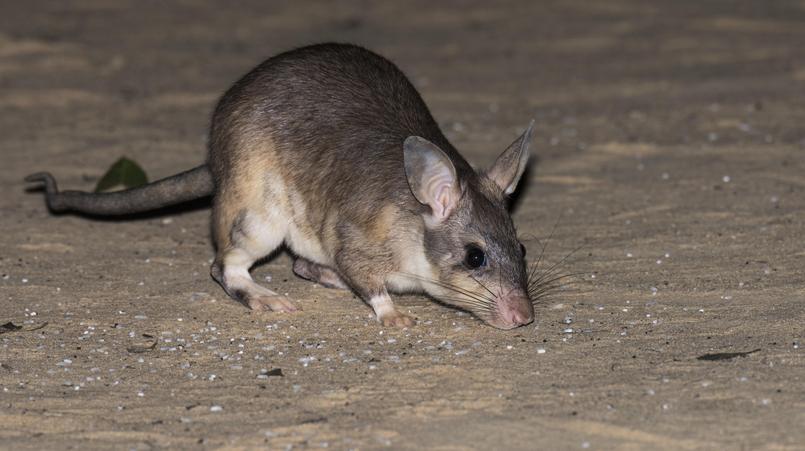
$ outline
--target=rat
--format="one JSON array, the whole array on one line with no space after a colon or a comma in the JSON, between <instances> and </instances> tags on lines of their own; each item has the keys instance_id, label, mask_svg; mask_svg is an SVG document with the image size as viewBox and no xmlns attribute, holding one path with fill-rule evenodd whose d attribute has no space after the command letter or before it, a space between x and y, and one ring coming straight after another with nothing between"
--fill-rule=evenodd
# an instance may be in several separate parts
<instances>
[{"instance_id":1,"label":"rat","mask_svg":"<svg viewBox=\"0 0 805 451\"><path fill-rule=\"evenodd\" d=\"M410 327L416 321L396 308L389 293L423 293L443 303L466 310L493 327L509 329L531 323L535 314L528 292L524 246L519 241L506 203L526 168L534 122L502 152L490 168L477 172L447 140L415 87L395 64L372 51L350 44L325 43L298 48L271 57L242 77L221 97L212 115L206 164L147 185L110 193L59 191L54 177L47 171L30 175L24 180L44 185L47 207L55 213L72 211L89 215L124 215L148 211L208 196L212 196L212 235L216 251L210 274L232 298L255 310L290 312L298 309L289 299L256 283L249 274L252 265L285 244L294 257L293 273L327 287L350 289L369 305L384 326Z\"/></svg>"}]
</instances>

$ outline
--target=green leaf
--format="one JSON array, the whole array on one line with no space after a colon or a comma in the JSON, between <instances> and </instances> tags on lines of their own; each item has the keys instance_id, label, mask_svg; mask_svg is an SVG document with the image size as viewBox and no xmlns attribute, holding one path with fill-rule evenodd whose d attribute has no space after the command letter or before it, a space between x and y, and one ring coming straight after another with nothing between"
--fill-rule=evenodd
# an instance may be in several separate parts
<instances>
[{"instance_id":1,"label":"green leaf","mask_svg":"<svg viewBox=\"0 0 805 451\"><path fill-rule=\"evenodd\" d=\"M95 192L100 192L109 191L116 188L128 189L147 184L148 180L147 176L143 169L135 162L125 157L122 157L112 165L97 183Z\"/></svg>"}]
</instances>

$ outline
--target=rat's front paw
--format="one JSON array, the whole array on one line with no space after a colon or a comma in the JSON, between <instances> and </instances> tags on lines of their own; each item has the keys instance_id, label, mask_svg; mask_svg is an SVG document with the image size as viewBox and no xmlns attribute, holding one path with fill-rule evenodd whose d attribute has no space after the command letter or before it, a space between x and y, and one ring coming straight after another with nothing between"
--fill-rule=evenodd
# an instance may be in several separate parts
<instances>
[{"instance_id":1,"label":"rat's front paw","mask_svg":"<svg viewBox=\"0 0 805 451\"><path fill-rule=\"evenodd\" d=\"M413 318L396 310L386 314L379 318L379 322L384 326L389 327L399 327L397 328L412 327L416 323Z\"/></svg>"}]
</instances>

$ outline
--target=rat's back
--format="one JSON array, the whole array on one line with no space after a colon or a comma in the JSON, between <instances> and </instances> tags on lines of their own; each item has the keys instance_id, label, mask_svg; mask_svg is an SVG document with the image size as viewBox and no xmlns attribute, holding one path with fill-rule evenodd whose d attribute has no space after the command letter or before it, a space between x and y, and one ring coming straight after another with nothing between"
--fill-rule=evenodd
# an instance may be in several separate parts
<instances>
[{"instance_id":1,"label":"rat's back","mask_svg":"<svg viewBox=\"0 0 805 451\"><path fill-rule=\"evenodd\" d=\"M221 99L213 118L210 164L217 179L226 178L228 167L235 166L242 157L226 140L259 140L271 142L271 148L262 150L276 153L278 160L271 162L281 165L285 181L312 191L349 201L357 189L385 196L408 192L403 167L402 143L409 135L421 136L440 146L462 170L469 167L442 134L420 95L401 71L390 61L364 48L346 44L319 44L282 53L264 62L238 81Z\"/></svg>"}]
</instances>

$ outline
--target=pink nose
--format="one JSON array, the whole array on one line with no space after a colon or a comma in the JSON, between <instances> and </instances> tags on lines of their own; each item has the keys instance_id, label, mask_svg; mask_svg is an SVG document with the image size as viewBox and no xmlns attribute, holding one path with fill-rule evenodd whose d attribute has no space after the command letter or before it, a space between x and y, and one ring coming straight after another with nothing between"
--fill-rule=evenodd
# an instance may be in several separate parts
<instances>
[{"instance_id":1,"label":"pink nose","mask_svg":"<svg viewBox=\"0 0 805 451\"><path fill-rule=\"evenodd\" d=\"M500 316L504 323L505 323L511 327L516 327L527 324L533 321L534 317L533 307L530 301L525 298L515 298L502 302L499 307Z\"/></svg>"},{"instance_id":2,"label":"pink nose","mask_svg":"<svg viewBox=\"0 0 805 451\"><path fill-rule=\"evenodd\" d=\"M519 326L527 324L533 321L533 312L524 312L520 310L516 309L504 309L502 312L503 319L508 323L514 326Z\"/></svg>"}]
</instances>

